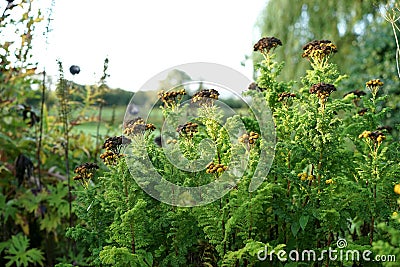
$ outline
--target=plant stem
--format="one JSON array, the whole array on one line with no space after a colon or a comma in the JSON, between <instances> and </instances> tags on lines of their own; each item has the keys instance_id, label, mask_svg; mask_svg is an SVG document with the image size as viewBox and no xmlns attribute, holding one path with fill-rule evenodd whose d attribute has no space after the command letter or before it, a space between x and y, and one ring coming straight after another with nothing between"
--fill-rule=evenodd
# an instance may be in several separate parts
<instances>
[{"instance_id":1,"label":"plant stem","mask_svg":"<svg viewBox=\"0 0 400 267\"><path fill-rule=\"evenodd\" d=\"M39 132L39 137L37 149L37 158L38 166L37 164L38 172L39 185L41 188L41 161L40 154L42 143L43 123L43 116L45 99L45 95L46 85L45 87L46 73L44 69L43 73L42 86L41 105L40 117Z\"/></svg>"},{"instance_id":2,"label":"plant stem","mask_svg":"<svg viewBox=\"0 0 400 267\"><path fill-rule=\"evenodd\" d=\"M94 162L98 161L97 160L97 154L100 149L99 148L99 132L101 123L102 115L102 111L103 105L104 104L100 103L99 110L98 122L96 134L96 144L94 158Z\"/></svg>"}]
</instances>

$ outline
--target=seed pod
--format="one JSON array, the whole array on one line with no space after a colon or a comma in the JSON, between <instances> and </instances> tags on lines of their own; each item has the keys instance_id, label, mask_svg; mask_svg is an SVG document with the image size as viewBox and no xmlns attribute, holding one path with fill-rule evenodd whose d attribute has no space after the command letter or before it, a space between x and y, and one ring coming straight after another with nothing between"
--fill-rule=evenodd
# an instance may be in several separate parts
<instances>
[{"instance_id":1,"label":"seed pod","mask_svg":"<svg viewBox=\"0 0 400 267\"><path fill-rule=\"evenodd\" d=\"M70 70L69 68L71 74L74 75L81 73L80 72L80 67L76 65L74 65L70 66Z\"/></svg>"}]
</instances>

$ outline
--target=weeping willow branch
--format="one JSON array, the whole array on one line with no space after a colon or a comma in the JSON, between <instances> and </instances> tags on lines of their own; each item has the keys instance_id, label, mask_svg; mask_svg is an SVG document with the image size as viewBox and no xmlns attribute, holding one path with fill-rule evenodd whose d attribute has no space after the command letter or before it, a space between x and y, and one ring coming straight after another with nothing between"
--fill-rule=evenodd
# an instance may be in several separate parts
<instances>
[{"instance_id":1,"label":"weeping willow branch","mask_svg":"<svg viewBox=\"0 0 400 267\"><path fill-rule=\"evenodd\" d=\"M399 14L400 10L397 3L392 8L386 7L384 16L385 20L389 22L391 24L396 44L396 64L398 76L400 79L400 64L399 60L400 50L399 40L397 35L397 31L399 31L400 33L400 29L399 27L396 23L400 18Z\"/></svg>"}]
</instances>

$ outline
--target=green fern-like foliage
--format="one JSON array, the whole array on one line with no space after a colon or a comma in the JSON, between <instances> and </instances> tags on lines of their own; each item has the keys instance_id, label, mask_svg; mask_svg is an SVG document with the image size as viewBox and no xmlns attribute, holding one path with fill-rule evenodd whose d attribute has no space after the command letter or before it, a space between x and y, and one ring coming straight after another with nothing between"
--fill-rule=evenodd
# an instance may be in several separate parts
<instances>
[{"instance_id":1,"label":"green fern-like foliage","mask_svg":"<svg viewBox=\"0 0 400 267\"><path fill-rule=\"evenodd\" d=\"M32 264L38 264L43 267L44 256L43 258L43 252L36 248L29 249L29 241L28 237L19 232L19 234L12 236L10 240L0 243L0 254L4 250L6 254L4 258L8 260L6 267L14 266L14 265L19 267L22 266L26 267Z\"/></svg>"},{"instance_id":2,"label":"green fern-like foliage","mask_svg":"<svg viewBox=\"0 0 400 267\"><path fill-rule=\"evenodd\" d=\"M398 255L398 222L393 212L400 210L392 187L399 176L398 145L385 130L377 130L387 110L377 108L385 98L374 94L357 95L342 97L337 89L345 77L328 59L312 64L299 85L277 80L284 64L275 62L272 49L259 65L257 85L244 93L256 108L267 102L272 110L253 110L241 115L233 115L224 121L221 109L211 101L200 107L199 118L188 116L197 131L177 133L174 126L169 130L162 148L153 143L154 135L148 132L130 135L131 142L124 152L130 156L121 155L105 174L93 180L93 184L76 192L75 212L85 222L68 230L68 235L88 250L88 262L94 266L320 266L324 265L335 266L359 265L364 266L381 266L380 263L357 260L330 261L326 258L320 261L301 263L287 258L285 263L280 257L279 250L313 250L317 252L336 247L338 238L347 239L348 249L371 250L374 254L388 252ZM192 186L204 185L220 178L223 172L232 168L241 178L225 184L231 188L227 194L206 205L193 207L179 207L162 203L155 199L165 193L155 179L156 174L177 185ZM163 113L169 124L180 124L181 114L190 114L189 106L173 104L173 108L163 107ZM173 158L191 163L196 160L208 166L204 169L191 172L174 166ZM258 118L268 118L269 114L275 125L268 125L277 135L259 138L264 124ZM270 150L268 137L275 141L273 160L270 171L261 154ZM249 187L256 174L262 176L263 181L257 190L250 192ZM192 204L195 197L186 191L185 199L177 204ZM153 190L153 198L143 191L142 187ZM154 169L148 168L145 155ZM263 254L266 250L273 251L269 256ZM8 204L0 199L0 205L4 207ZM211 155L207 162L201 157ZM368 111L360 113L365 107Z\"/></svg>"}]
</instances>

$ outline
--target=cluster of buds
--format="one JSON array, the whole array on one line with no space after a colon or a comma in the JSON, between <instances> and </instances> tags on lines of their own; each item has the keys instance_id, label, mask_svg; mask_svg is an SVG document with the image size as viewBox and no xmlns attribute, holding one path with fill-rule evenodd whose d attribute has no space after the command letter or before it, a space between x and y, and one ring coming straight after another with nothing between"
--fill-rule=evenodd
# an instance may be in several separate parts
<instances>
[{"instance_id":1,"label":"cluster of buds","mask_svg":"<svg viewBox=\"0 0 400 267\"><path fill-rule=\"evenodd\" d=\"M296 97L296 94L287 92L281 92L283 93L279 93L278 96L278 101L282 102L284 100L289 98L293 98Z\"/></svg>"},{"instance_id":2,"label":"cluster of buds","mask_svg":"<svg viewBox=\"0 0 400 267\"><path fill-rule=\"evenodd\" d=\"M219 94L217 90L213 89L206 89L202 90L193 95L192 99L192 103L200 103L200 105L203 105L210 106L215 102L213 101L218 100L218 98Z\"/></svg>"},{"instance_id":3,"label":"cluster of buds","mask_svg":"<svg viewBox=\"0 0 400 267\"><path fill-rule=\"evenodd\" d=\"M182 136L184 136L192 138L194 134L198 132L198 124L190 122L188 122L182 125L178 125L177 129L175 130Z\"/></svg>"},{"instance_id":4,"label":"cluster of buds","mask_svg":"<svg viewBox=\"0 0 400 267\"><path fill-rule=\"evenodd\" d=\"M212 162L207 165L206 173L210 174L217 173L219 174L223 172L224 171L226 171L228 167L222 164L214 164L214 162Z\"/></svg>"},{"instance_id":5,"label":"cluster of buds","mask_svg":"<svg viewBox=\"0 0 400 267\"><path fill-rule=\"evenodd\" d=\"M333 184L334 183L333 179L328 179L324 182L327 184Z\"/></svg>"},{"instance_id":6,"label":"cluster of buds","mask_svg":"<svg viewBox=\"0 0 400 267\"><path fill-rule=\"evenodd\" d=\"M383 86L384 83L378 79L374 79L367 82L366 81L366 86L371 92L374 98L375 98L380 87Z\"/></svg>"},{"instance_id":7,"label":"cluster of buds","mask_svg":"<svg viewBox=\"0 0 400 267\"><path fill-rule=\"evenodd\" d=\"M378 131L365 131L361 134L359 136L360 139L364 138L365 139L369 139L373 141L378 143L379 145L384 139L385 141L386 137L382 132L377 130Z\"/></svg>"},{"instance_id":8,"label":"cluster of buds","mask_svg":"<svg viewBox=\"0 0 400 267\"><path fill-rule=\"evenodd\" d=\"M259 138L259 134L255 132L252 131L248 134L246 133L241 136L238 140L240 143L249 144L254 144L257 139Z\"/></svg>"},{"instance_id":9,"label":"cluster of buds","mask_svg":"<svg viewBox=\"0 0 400 267\"><path fill-rule=\"evenodd\" d=\"M249 90L253 90L262 92L268 89L265 88L259 87L257 83L253 82L248 86L248 88Z\"/></svg>"},{"instance_id":10,"label":"cluster of buds","mask_svg":"<svg viewBox=\"0 0 400 267\"><path fill-rule=\"evenodd\" d=\"M105 164L110 165L115 165L120 157L122 157L121 150L122 146L130 143L132 141L131 140L123 136L113 136L115 137L110 137L106 139L104 143L102 148L107 150L105 152L100 155L100 157L104 162Z\"/></svg>"},{"instance_id":11,"label":"cluster of buds","mask_svg":"<svg viewBox=\"0 0 400 267\"><path fill-rule=\"evenodd\" d=\"M116 165L118 161L118 159L122 157L124 155L116 153L112 151L106 150L105 152L100 155L100 157L106 165Z\"/></svg>"},{"instance_id":12,"label":"cluster of buds","mask_svg":"<svg viewBox=\"0 0 400 267\"><path fill-rule=\"evenodd\" d=\"M181 100L182 98L186 93L185 89L182 89L178 91L170 91L166 92L163 90L161 90L158 94L159 99L164 103L165 107L173 107L177 105Z\"/></svg>"},{"instance_id":13,"label":"cluster of buds","mask_svg":"<svg viewBox=\"0 0 400 267\"><path fill-rule=\"evenodd\" d=\"M88 184L88 180L89 180L94 177L93 176L94 172L100 167L95 163L85 163L76 167L74 171L76 174L73 178L73 180L82 182L80 183L87 188Z\"/></svg>"},{"instance_id":14,"label":"cluster of buds","mask_svg":"<svg viewBox=\"0 0 400 267\"><path fill-rule=\"evenodd\" d=\"M316 178L315 177L314 175L309 175L306 173L299 173L297 176L299 177L301 181L307 181L305 180L312 181Z\"/></svg>"},{"instance_id":15,"label":"cluster of buds","mask_svg":"<svg viewBox=\"0 0 400 267\"><path fill-rule=\"evenodd\" d=\"M274 49L279 46L282 46L282 41L275 37L263 37L265 38L261 38L254 46L254 51L257 51L261 53L265 56L267 56L272 48L273 49Z\"/></svg>"},{"instance_id":16,"label":"cluster of buds","mask_svg":"<svg viewBox=\"0 0 400 267\"><path fill-rule=\"evenodd\" d=\"M169 139L171 140L167 140L167 144L176 144L177 142L177 140L175 139Z\"/></svg>"},{"instance_id":17,"label":"cluster of buds","mask_svg":"<svg viewBox=\"0 0 400 267\"><path fill-rule=\"evenodd\" d=\"M319 99L320 99L323 104L333 91L337 91L336 90L335 86L331 84L319 83L317 84L312 85L309 91L312 94L316 94Z\"/></svg>"},{"instance_id":18,"label":"cluster of buds","mask_svg":"<svg viewBox=\"0 0 400 267\"><path fill-rule=\"evenodd\" d=\"M304 51L302 55L303 58L307 58L315 63L319 65L323 64L330 56L338 51L337 48L331 41L327 40L315 40L310 42L303 46Z\"/></svg>"},{"instance_id":19,"label":"cluster of buds","mask_svg":"<svg viewBox=\"0 0 400 267\"><path fill-rule=\"evenodd\" d=\"M142 134L146 131L153 131L157 128L152 124L151 123L147 123L142 119L139 117L138 118L128 121L124 123L124 132L122 132L126 135L133 135Z\"/></svg>"}]
</instances>

